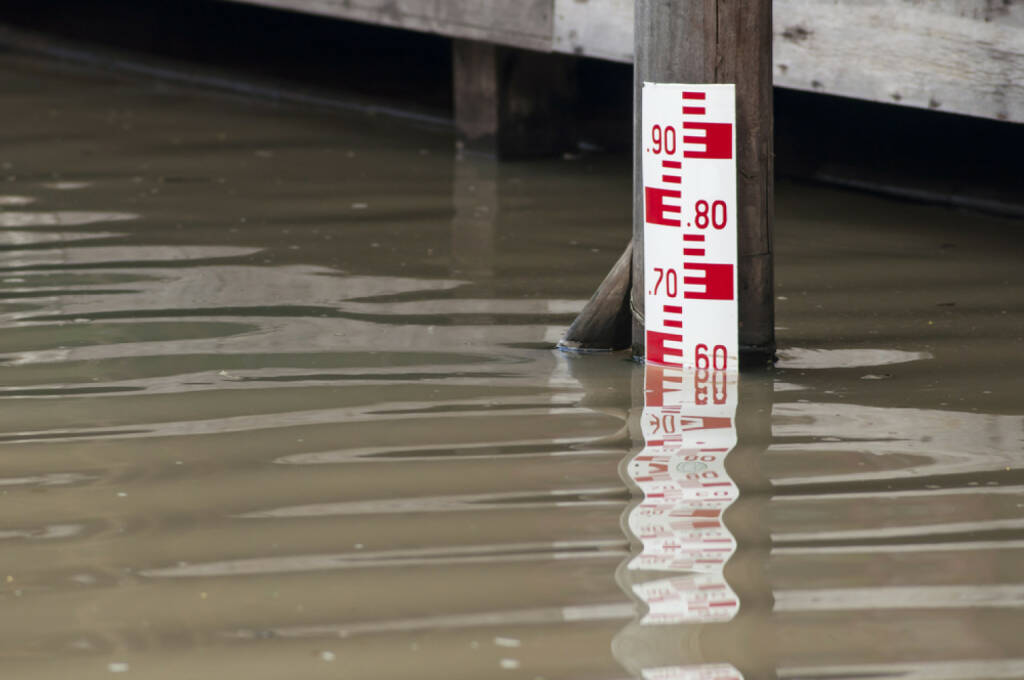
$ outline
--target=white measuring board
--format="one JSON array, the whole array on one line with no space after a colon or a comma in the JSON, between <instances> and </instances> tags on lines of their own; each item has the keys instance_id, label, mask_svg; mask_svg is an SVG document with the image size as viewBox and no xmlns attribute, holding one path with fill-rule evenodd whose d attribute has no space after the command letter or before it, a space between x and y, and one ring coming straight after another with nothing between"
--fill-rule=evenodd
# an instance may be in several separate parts
<instances>
[{"instance_id":1,"label":"white measuring board","mask_svg":"<svg viewBox=\"0 0 1024 680\"><path fill-rule=\"evenodd\" d=\"M724 371L738 371L737 228L735 137L735 87L731 84L696 85L644 83L642 94L642 162L644 234L645 325L646 360L657 365Z\"/></svg>"},{"instance_id":2,"label":"white measuring board","mask_svg":"<svg viewBox=\"0 0 1024 680\"><path fill-rule=\"evenodd\" d=\"M641 425L645 446L625 466L629 477L643 493L643 500L629 511L627 522L630 531L642 544L642 550L627 563L627 573L645 573L645 577L627 580L635 596L647 606L639 627L690 624L725 623L736 617L742 604L724 576L725 565L737 550L737 542L724 521L724 513L739 496L739 486L729 477L725 460L738 442L735 420L738 401L738 373L722 371L680 369L647 364ZM642 668L644 680L744 680L740 671L727 663Z\"/></svg>"}]
</instances>

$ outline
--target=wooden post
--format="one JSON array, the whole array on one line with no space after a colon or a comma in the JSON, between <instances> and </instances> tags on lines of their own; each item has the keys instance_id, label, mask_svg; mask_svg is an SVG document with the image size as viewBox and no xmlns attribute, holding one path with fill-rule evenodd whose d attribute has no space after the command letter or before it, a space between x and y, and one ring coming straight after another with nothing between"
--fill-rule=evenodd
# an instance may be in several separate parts
<instances>
[{"instance_id":1,"label":"wooden post","mask_svg":"<svg viewBox=\"0 0 1024 680\"><path fill-rule=\"evenodd\" d=\"M772 0L690 0L670 3L665 0L637 0L635 5L633 262L631 296L633 310L633 350L636 357L645 355L645 340L642 316L644 307L644 272L642 180L641 86L643 82L690 83L732 83L736 85L738 239L739 261L739 340L742 365L770 363L775 351L772 252L773 194L772 36Z\"/></svg>"},{"instance_id":2,"label":"wooden post","mask_svg":"<svg viewBox=\"0 0 1024 680\"><path fill-rule=\"evenodd\" d=\"M455 122L458 142L464 149L504 158L516 158L551 155L570 149L576 143L572 131L572 109L575 98L575 61L567 55L542 53L456 38L453 42L453 81Z\"/></svg>"}]
</instances>

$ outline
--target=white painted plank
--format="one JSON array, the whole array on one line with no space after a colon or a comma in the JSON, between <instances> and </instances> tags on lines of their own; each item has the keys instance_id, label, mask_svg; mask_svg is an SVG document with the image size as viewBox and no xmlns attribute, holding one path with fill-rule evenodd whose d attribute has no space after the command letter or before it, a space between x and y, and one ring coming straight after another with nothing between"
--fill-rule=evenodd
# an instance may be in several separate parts
<instances>
[{"instance_id":1,"label":"white painted plank","mask_svg":"<svg viewBox=\"0 0 1024 680\"><path fill-rule=\"evenodd\" d=\"M553 27L552 0L525 0L505 1L481 0L230 0L246 4L253 4L362 22L545 51L551 51Z\"/></svg>"},{"instance_id":2,"label":"white painted plank","mask_svg":"<svg viewBox=\"0 0 1024 680\"><path fill-rule=\"evenodd\" d=\"M780 86L1024 123L1024 15L1019 5L1009 5L1005 14L990 17L982 11L988 2L969 0L957 3L944 2L928 7L916 0L863 0L859 2L838 2L834 0L775 0L774 83Z\"/></svg>"},{"instance_id":3,"label":"white painted plank","mask_svg":"<svg viewBox=\"0 0 1024 680\"><path fill-rule=\"evenodd\" d=\"M632 63L634 57L633 42L633 0L554 0L554 31L552 46L554 51L588 56L621 62Z\"/></svg>"}]
</instances>

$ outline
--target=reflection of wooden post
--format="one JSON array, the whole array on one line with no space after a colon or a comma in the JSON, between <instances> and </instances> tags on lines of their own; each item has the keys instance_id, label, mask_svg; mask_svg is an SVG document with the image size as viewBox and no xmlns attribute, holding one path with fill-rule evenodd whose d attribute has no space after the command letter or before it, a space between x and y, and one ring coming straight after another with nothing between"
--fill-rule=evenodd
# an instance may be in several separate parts
<instances>
[{"instance_id":1,"label":"reflection of wooden post","mask_svg":"<svg viewBox=\"0 0 1024 680\"><path fill-rule=\"evenodd\" d=\"M574 61L570 56L535 52L466 40L454 40L453 45L453 77L455 116L457 138L465 149L506 158L550 155L570 148L574 141L571 133L572 103L575 96Z\"/></svg>"},{"instance_id":2,"label":"reflection of wooden post","mask_svg":"<svg viewBox=\"0 0 1024 680\"><path fill-rule=\"evenodd\" d=\"M452 238L451 249L451 277L473 280L476 285L490 286L494 275L495 233L499 210L498 163L492 159L480 158L470 158L460 155L455 158L452 197L454 213L451 225Z\"/></svg>"},{"instance_id":3,"label":"reflection of wooden post","mask_svg":"<svg viewBox=\"0 0 1024 680\"><path fill-rule=\"evenodd\" d=\"M729 477L739 486L740 496L724 514L725 524L737 541L737 550L727 564L724 573L741 604L738 616L726 626L705 631L701 638L701 648L710 654L729 658L746 678L776 679L777 631L771 624L774 596L772 588L765 572L771 547L771 538L765 512L772 493L772 484L763 471L765 452L772 442L773 382L771 374L762 372L742 377L739 386L739 400L734 422L737 430L737 445L727 458L726 467Z\"/></svg>"},{"instance_id":4,"label":"reflection of wooden post","mask_svg":"<svg viewBox=\"0 0 1024 680\"><path fill-rule=\"evenodd\" d=\"M633 260L631 300L635 311L644 312L644 269L641 158L642 143L641 88L643 82L689 83L735 83L736 91L739 233L739 343L744 360L765 363L771 359L775 351L772 256L772 222L773 214L771 0L752 0L743 3L725 0L706 0L676 3L657 0L637 0L635 5L634 138L634 179ZM639 357L645 353L643 322L633 317L633 350Z\"/></svg>"}]
</instances>

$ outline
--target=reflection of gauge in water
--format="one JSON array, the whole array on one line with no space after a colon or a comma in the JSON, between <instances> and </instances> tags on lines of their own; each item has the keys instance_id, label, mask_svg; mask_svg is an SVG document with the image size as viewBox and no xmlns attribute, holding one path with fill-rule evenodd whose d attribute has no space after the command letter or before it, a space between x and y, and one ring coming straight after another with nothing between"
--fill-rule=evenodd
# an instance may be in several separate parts
<instances>
[{"instance_id":1,"label":"reflection of gauge in water","mask_svg":"<svg viewBox=\"0 0 1024 680\"><path fill-rule=\"evenodd\" d=\"M678 472L685 474L693 474L702 472L708 468L707 464L699 461L688 461L677 464L676 468Z\"/></svg>"}]
</instances>

